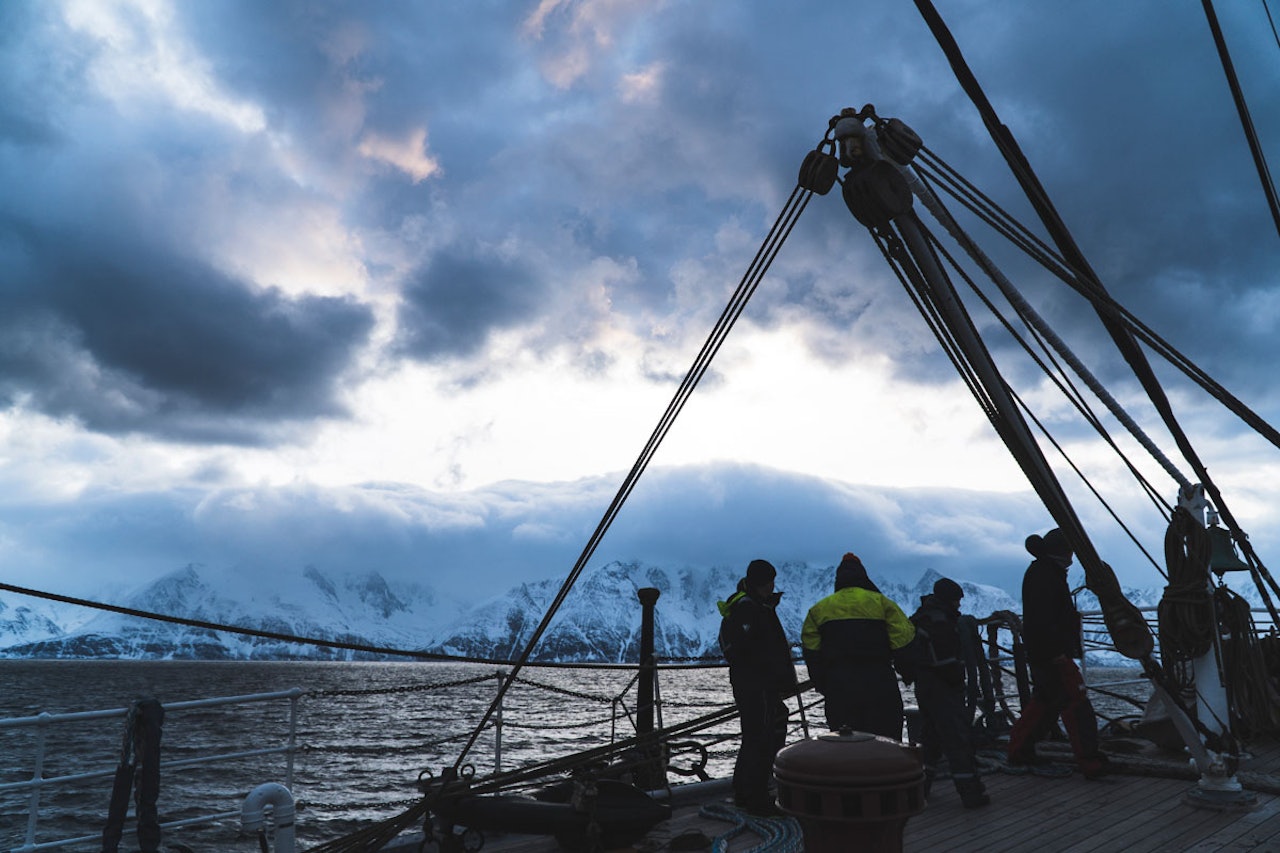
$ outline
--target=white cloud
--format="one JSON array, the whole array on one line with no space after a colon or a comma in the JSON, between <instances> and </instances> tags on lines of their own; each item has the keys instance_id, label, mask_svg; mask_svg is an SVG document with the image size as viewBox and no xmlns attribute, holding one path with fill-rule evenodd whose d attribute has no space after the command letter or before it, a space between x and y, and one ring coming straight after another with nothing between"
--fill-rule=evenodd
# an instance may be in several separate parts
<instances>
[{"instance_id":1,"label":"white cloud","mask_svg":"<svg viewBox=\"0 0 1280 853\"><path fill-rule=\"evenodd\" d=\"M366 158L392 167L408 175L415 185L437 174L442 170L438 160L428 154L426 146L427 128L420 127L411 130L403 137L396 139L372 132L365 133L357 145L358 152Z\"/></svg>"},{"instance_id":2,"label":"white cloud","mask_svg":"<svg viewBox=\"0 0 1280 853\"><path fill-rule=\"evenodd\" d=\"M198 50L176 26L171 4L162 0L67 0L63 7L65 20L72 29L94 38L102 49L94 55L92 73L102 92L130 107L132 102L159 97L176 109L197 112L225 123L244 133L255 133L266 129L266 118L260 106L225 91Z\"/></svg>"},{"instance_id":3,"label":"white cloud","mask_svg":"<svg viewBox=\"0 0 1280 853\"><path fill-rule=\"evenodd\" d=\"M537 42L545 42L547 47L542 64L543 75L555 86L566 89L593 72L600 62L611 57L616 48L620 33L637 19L659 13L663 4L654 0L540 0L539 4L523 23L523 35Z\"/></svg>"},{"instance_id":4,"label":"white cloud","mask_svg":"<svg viewBox=\"0 0 1280 853\"><path fill-rule=\"evenodd\" d=\"M619 94L623 103L634 104L653 101L657 98L659 89L662 84L665 67L665 63L655 62L639 71L623 75L619 84Z\"/></svg>"}]
</instances>

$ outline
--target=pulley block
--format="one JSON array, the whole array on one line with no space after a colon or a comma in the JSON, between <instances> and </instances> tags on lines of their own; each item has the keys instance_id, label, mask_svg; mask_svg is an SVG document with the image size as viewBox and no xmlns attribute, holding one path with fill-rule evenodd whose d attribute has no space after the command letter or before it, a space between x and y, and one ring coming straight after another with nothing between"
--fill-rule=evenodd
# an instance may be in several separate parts
<instances>
[{"instance_id":1,"label":"pulley block","mask_svg":"<svg viewBox=\"0 0 1280 853\"><path fill-rule=\"evenodd\" d=\"M899 119L892 118L876 126L876 134L882 153L901 165L909 165L922 146L922 140L915 131Z\"/></svg>"},{"instance_id":2,"label":"pulley block","mask_svg":"<svg viewBox=\"0 0 1280 853\"><path fill-rule=\"evenodd\" d=\"M807 154L800 169L798 183L804 189L822 195L827 194L833 186L837 178L839 163L834 151L835 143L831 140L824 140L818 147Z\"/></svg>"},{"instance_id":3,"label":"pulley block","mask_svg":"<svg viewBox=\"0 0 1280 853\"><path fill-rule=\"evenodd\" d=\"M885 226L894 218L910 211L913 203L912 195L905 179L891 163L883 160L877 160L846 174L843 186L843 196L848 209L859 222L869 228L877 228Z\"/></svg>"}]
</instances>

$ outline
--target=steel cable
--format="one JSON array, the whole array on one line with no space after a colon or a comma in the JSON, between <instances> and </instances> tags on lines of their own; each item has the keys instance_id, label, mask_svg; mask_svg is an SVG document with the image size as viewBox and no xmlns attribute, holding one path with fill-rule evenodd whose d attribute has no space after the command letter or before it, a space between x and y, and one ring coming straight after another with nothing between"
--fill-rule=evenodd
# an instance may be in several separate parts
<instances>
[{"instance_id":1,"label":"steel cable","mask_svg":"<svg viewBox=\"0 0 1280 853\"><path fill-rule=\"evenodd\" d=\"M519 659L513 663L512 673L502 686L455 763L455 770L462 764L484 726L496 711L508 686L526 662L632 491L690 396L701 380L797 221L813 194L797 185L748 268L661 418L540 622L527 642Z\"/></svg>"}]
</instances>

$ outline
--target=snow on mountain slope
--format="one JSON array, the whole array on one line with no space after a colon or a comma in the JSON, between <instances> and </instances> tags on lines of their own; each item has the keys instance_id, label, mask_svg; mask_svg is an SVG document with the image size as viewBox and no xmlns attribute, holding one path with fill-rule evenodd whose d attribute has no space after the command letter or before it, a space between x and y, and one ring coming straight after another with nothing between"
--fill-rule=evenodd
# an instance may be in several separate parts
<instances>
[{"instance_id":1,"label":"snow on mountain slope","mask_svg":"<svg viewBox=\"0 0 1280 853\"><path fill-rule=\"evenodd\" d=\"M442 598L426 586L388 583L377 571L336 575L310 565L296 572L236 570L217 572L191 564L137 590L115 603L137 610L276 633L366 645L494 659L513 659L522 652L560 588L560 577L524 583L482 601L466 604ZM667 658L697 658L718 655L719 614L715 604L735 592L743 567L654 566L635 562L613 562L586 570L566 598L535 651L535 660L632 662L637 659L641 610L636 591L646 586L659 589L655 629L658 655ZM8 595L0 597L0 656L27 657L229 659L358 659L365 654L172 624L106 612L92 613L73 606ZM802 622L809 606L833 591L835 567L785 563L778 566L779 616L790 639L798 644ZM867 567L877 586L909 615L941 575L932 569L915 579L895 574L890 567ZM965 591L963 611L981 617L1003 609L1020 612L1020 602L1003 589L956 578ZM1125 589L1138 606L1155 606L1163 590ZM1086 590L1077 597L1081 609L1097 609L1092 597ZM1077 567L1068 578L1074 587L1082 581Z\"/></svg>"}]
</instances>

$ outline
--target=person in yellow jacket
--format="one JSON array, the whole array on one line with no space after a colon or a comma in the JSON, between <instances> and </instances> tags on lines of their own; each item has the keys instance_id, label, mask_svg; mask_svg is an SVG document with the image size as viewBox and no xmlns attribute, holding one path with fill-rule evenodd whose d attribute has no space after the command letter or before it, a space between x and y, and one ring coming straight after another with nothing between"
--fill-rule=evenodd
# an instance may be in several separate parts
<instances>
[{"instance_id":1,"label":"person in yellow jacket","mask_svg":"<svg viewBox=\"0 0 1280 853\"><path fill-rule=\"evenodd\" d=\"M832 731L856 730L901 740L903 723L903 703L894 669L898 670L909 685L914 679L912 642L915 637L915 628L897 604L880 593L857 556L846 552L836 572L835 592L810 607L802 628L803 657L815 688L824 695L827 724Z\"/></svg>"}]
</instances>

